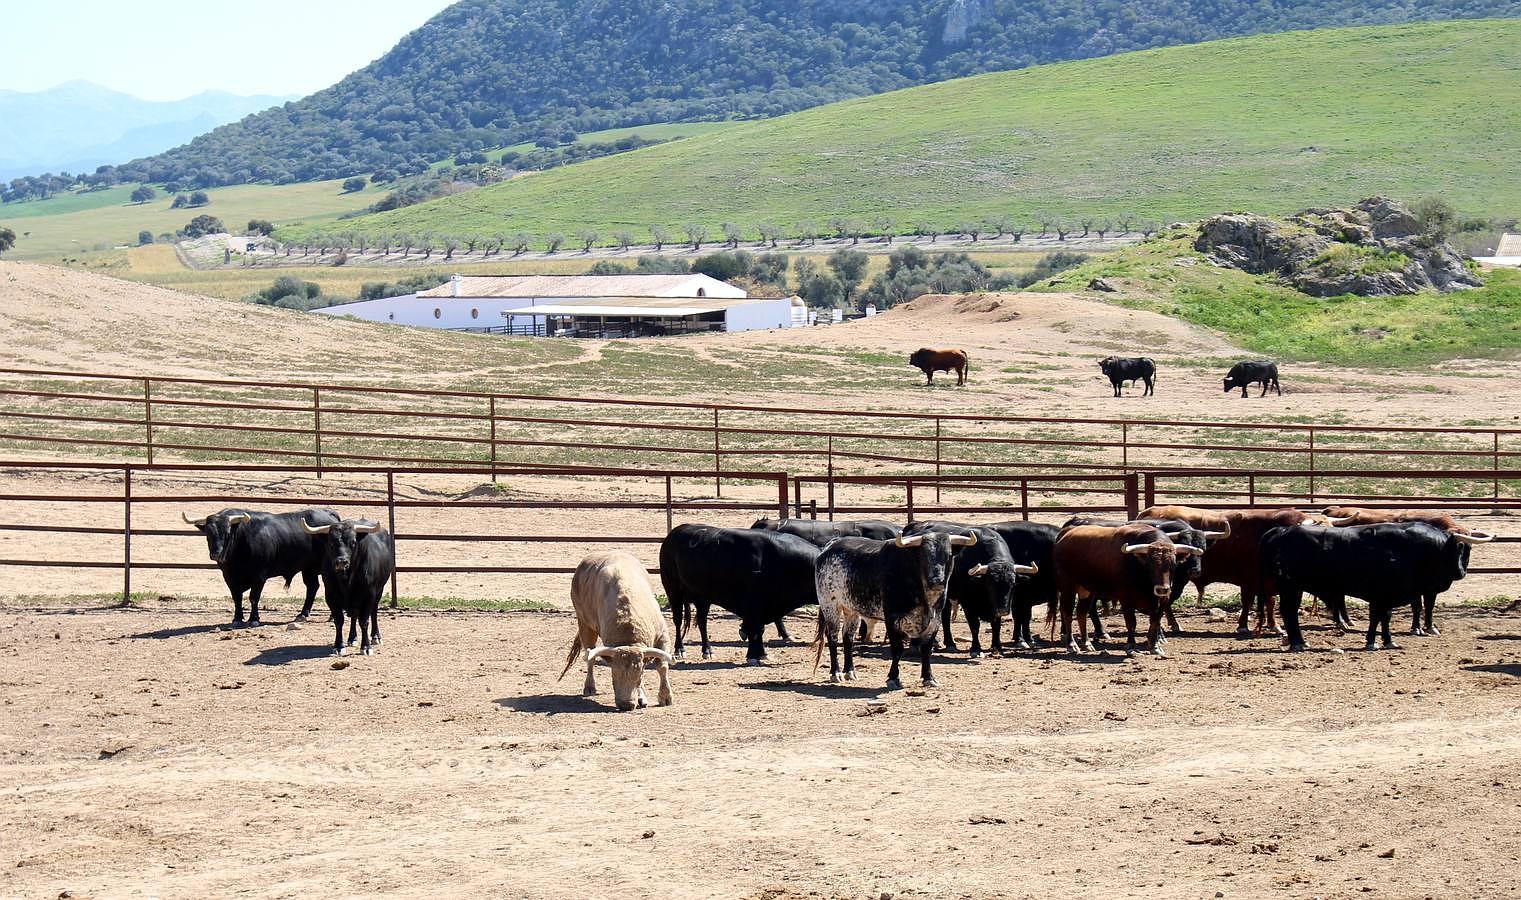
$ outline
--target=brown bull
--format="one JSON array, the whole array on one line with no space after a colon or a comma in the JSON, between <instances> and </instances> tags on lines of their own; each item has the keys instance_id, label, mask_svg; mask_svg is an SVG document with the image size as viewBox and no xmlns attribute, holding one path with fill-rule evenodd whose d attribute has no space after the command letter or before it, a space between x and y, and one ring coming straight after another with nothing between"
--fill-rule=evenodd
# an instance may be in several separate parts
<instances>
[{"instance_id":1,"label":"brown bull","mask_svg":"<svg viewBox=\"0 0 1521 900\"><path fill-rule=\"evenodd\" d=\"M965 385L969 367L969 357L966 351L961 349L940 349L920 348L909 357L909 364L923 371L927 378L927 384L932 384L934 372L956 372L958 379L957 385Z\"/></svg>"},{"instance_id":2,"label":"brown bull","mask_svg":"<svg viewBox=\"0 0 1521 900\"><path fill-rule=\"evenodd\" d=\"M615 705L621 712L649 705L642 684L646 664L653 664L659 675L658 703L663 706L673 703L667 671L672 660L670 649L672 641L644 565L629 553L617 551L587 555L574 573L571 592L578 625L577 637L571 645L561 679L584 653L586 673L583 695L591 696L597 693L593 670L600 659L611 668Z\"/></svg>"},{"instance_id":3,"label":"brown bull","mask_svg":"<svg viewBox=\"0 0 1521 900\"><path fill-rule=\"evenodd\" d=\"M1119 527L1079 525L1063 530L1052 552L1062 624L1062 640L1070 652L1094 649L1088 638L1086 615L1094 597L1102 597L1119 603L1127 626L1127 654L1134 655L1137 610L1149 613L1148 648L1153 655L1164 656L1159 643L1161 618L1171 603L1173 571L1181 558L1202 553L1196 547L1173 543L1163 532L1150 525L1132 524ZM1081 641L1073 640L1071 625L1074 611L1078 616ZM1054 604L1048 611L1048 625L1054 629L1056 612Z\"/></svg>"},{"instance_id":4,"label":"brown bull","mask_svg":"<svg viewBox=\"0 0 1521 900\"><path fill-rule=\"evenodd\" d=\"M1219 534L1210 540L1224 539L1230 536L1230 521L1225 513L1186 506L1174 505L1150 506L1139 514L1138 519L1170 519L1183 521L1196 530Z\"/></svg>"},{"instance_id":5,"label":"brown bull","mask_svg":"<svg viewBox=\"0 0 1521 900\"><path fill-rule=\"evenodd\" d=\"M1201 596L1208 585L1215 583L1233 584L1241 589L1241 605L1237 634L1243 636L1255 633L1248 628L1251 610L1255 607L1257 611L1256 635L1268 630L1277 633L1274 608L1276 585L1261 572L1260 545L1262 537L1273 528L1317 523L1318 516L1295 509L1274 510L1242 510L1225 513L1225 519L1231 529L1229 536L1212 544L1203 557L1201 572L1195 582Z\"/></svg>"}]
</instances>

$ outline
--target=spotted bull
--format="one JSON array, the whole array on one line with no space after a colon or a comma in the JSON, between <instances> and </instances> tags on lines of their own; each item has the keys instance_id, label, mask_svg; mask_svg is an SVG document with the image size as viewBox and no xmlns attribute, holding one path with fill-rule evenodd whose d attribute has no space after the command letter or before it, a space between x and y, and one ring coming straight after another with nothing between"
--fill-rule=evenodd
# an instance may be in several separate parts
<instances>
[{"instance_id":1,"label":"spotted bull","mask_svg":"<svg viewBox=\"0 0 1521 900\"><path fill-rule=\"evenodd\" d=\"M819 631L815 640L816 666L826 640L831 653L831 681L855 680L854 633L858 621L885 622L892 660L887 679L888 690L900 689L899 665L906 641L918 644L923 685L938 686L932 674L930 658L957 549L976 545L976 534L925 533L883 542L849 536L833 542L819 555L815 568L819 610ZM838 650L843 629L845 662L842 676Z\"/></svg>"}]
</instances>

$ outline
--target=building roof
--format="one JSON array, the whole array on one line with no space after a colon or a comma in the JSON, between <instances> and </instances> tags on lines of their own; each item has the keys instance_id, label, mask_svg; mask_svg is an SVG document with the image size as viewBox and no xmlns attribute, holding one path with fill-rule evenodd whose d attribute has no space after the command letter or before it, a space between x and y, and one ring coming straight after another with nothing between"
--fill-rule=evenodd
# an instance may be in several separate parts
<instances>
[{"instance_id":1,"label":"building roof","mask_svg":"<svg viewBox=\"0 0 1521 900\"><path fill-rule=\"evenodd\" d=\"M731 286L703 274L684 274L678 275L631 274L627 275L541 275L519 276L458 276L459 298L541 297L588 297L603 296L626 297L697 297L697 289L718 287L726 292L734 290ZM418 293L419 297L455 299L453 280L438 287Z\"/></svg>"},{"instance_id":2,"label":"building roof","mask_svg":"<svg viewBox=\"0 0 1521 900\"><path fill-rule=\"evenodd\" d=\"M1521 234L1511 234L1507 233L1502 235L1495 251L1495 257L1514 257L1521 256Z\"/></svg>"},{"instance_id":3,"label":"building roof","mask_svg":"<svg viewBox=\"0 0 1521 900\"><path fill-rule=\"evenodd\" d=\"M681 297L664 298L658 297L598 297L569 299L553 304L536 303L530 306L503 310L500 315L611 315L678 316L717 312L734 307L762 303L791 302L790 298L776 297L763 298Z\"/></svg>"}]
</instances>

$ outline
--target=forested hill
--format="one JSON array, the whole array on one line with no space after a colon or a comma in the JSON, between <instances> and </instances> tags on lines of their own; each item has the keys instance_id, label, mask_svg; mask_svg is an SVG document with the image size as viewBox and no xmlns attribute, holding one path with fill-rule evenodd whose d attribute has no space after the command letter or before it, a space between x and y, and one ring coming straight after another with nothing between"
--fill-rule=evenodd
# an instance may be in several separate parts
<instances>
[{"instance_id":1,"label":"forested hill","mask_svg":"<svg viewBox=\"0 0 1521 900\"><path fill-rule=\"evenodd\" d=\"M1142 3L1114 0L530 0L463 0L442 12L371 65L318 94L212 131L184 147L121 167L111 177L118 181L178 182L188 188L256 181L307 181L396 169L405 172L451 154L589 130L677 120L772 116L846 98L977 73L1238 35L1339 25L1521 15L1521 0L1158 0Z\"/></svg>"}]
</instances>

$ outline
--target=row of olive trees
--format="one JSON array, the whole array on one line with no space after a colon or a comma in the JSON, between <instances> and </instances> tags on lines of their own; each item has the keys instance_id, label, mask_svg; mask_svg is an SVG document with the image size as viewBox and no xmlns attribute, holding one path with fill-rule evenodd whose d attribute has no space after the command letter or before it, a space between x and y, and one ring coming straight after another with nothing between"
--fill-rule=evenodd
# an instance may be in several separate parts
<instances>
[{"instance_id":1,"label":"row of olive trees","mask_svg":"<svg viewBox=\"0 0 1521 900\"><path fill-rule=\"evenodd\" d=\"M532 237L527 232L459 235L424 232L371 233L355 230L312 234L285 243L286 255L353 251L409 258L415 253L428 260L438 253L448 261L462 250L468 255L493 256L508 252L515 256L537 249L552 254L569 249L586 253L597 247L615 247L625 251L636 245L652 245L657 252L669 246L682 246L698 252L711 243L735 249L753 240L758 247L778 248L783 240L793 241L797 247L811 246L822 240L849 241L853 246L865 240L889 244L904 234L937 243L941 237L972 241L1012 239L1016 244L1032 233L1046 239L1054 234L1059 239L1139 235L1148 237L1160 227L1135 215L1070 217L1038 213L1029 224L1003 216L986 223L968 220L949 229L925 222L903 229L892 218L880 217L868 225L857 219L836 218L821 226L807 221L788 228L765 221L748 229L736 223L724 223L716 230L697 222L676 228L660 224L651 225L644 234L625 228L604 232L586 228L569 235L558 231Z\"/></svg>"}]
</instances>

